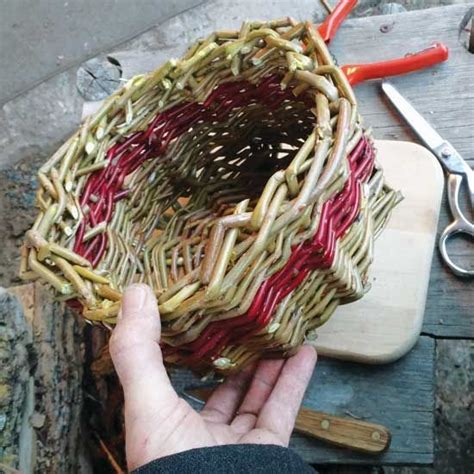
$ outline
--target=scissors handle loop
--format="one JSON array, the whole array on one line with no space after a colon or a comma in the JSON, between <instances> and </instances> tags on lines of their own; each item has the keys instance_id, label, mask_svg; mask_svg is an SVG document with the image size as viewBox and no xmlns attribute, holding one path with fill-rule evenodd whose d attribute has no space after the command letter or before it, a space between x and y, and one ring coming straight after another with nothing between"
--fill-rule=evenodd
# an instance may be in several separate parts
<instances>
[{"instance_id":1,"label":"scissors handle loop","mask_svg":"<svg viewBox=\"0 0 474 474\"><path fill-rule=\"evenodd\" d=\"M470 223L463 214L459 204L460 194L460 189L463 178L461 175L449 174L448 179L448 200L451 212L454 220L445 228L440 237L439 242L439 248L442 258L448 267L457 275L461 277L474 277L474 270L465 269L454 263L448 253L447 246L447 241L456 234L461 234L466 235L474 239L474 224Z\"/></svg>"}]
</instances>

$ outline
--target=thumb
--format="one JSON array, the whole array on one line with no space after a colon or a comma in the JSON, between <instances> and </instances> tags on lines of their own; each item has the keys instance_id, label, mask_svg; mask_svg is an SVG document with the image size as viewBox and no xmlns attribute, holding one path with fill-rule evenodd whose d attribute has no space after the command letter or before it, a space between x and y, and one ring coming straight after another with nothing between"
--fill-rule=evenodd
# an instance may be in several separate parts
<instances>
[{"instance_id":1,"label":"thumb","mask_svg":"<svg viewBox=\"0 0 474 474\"><path fill-rule=\"evenodd\" d=\"M128 419L146 419L152 416L156 418L157 414L166 413L166 408L174 406L178 397L171 384L163 364L163 359L159 343L161 332L160 318L156 299L151 289L147 285L135 284L126 289L123 296L122 305L117 324L110 339L109 347L112 359L124 391L126 424Z\"/></svg>"}]
</instances>

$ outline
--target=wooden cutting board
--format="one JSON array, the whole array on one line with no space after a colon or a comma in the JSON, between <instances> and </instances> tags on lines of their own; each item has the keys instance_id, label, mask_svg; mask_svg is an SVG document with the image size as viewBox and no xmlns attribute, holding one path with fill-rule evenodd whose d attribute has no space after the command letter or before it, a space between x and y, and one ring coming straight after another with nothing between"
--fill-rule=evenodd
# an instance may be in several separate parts
<instances>
[{"instance_id":1,"label":"wooden cutting board","mask_svg":"<svg viewBox=\"0 0 474 474\"><path fill-rule=\"evenodd\" d=\"M374 261L370 270L371 289L360 301L339 307L327 323L319 329L315 344L320 354L336 358L375 364L392 362L407 353L417 341L422 325L431 265L444 180L443 173L437 159L425 148L413 143L392 141L376 141L378 159L384 170L386 178L391 186L402 191L404 199L395 209L387 227L376 242Z\"/></svg>"}]
</instances>

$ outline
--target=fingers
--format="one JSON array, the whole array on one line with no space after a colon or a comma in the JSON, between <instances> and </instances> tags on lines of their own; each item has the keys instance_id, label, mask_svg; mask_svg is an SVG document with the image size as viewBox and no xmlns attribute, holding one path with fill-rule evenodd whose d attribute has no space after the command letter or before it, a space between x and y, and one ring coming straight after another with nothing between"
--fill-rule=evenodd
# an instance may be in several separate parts
<instances>
[{"instance_id":1,"label":"fingers","mask_svg":"<svg viewBox=\"0 0 474 474\"><path fill-rule=\"evenodd\" d=\"M287 446L294 427L295 420L303 398L305 391L310 380L317 360L315 349L310 346L303 346L298 353L286 361L274 388L267 401L261 411L255 427L269 430L275 434Z\"/></svg>"},{"instance_id":2,"label":"fingers","mask_svg":"<svg viewBox=\"0 0 474 474\"><path fill-rule=\"evenodd\" d=\"M241 372L233 376L228 377L225 382L217 387L205 405L201 412L201 416L207 421L218 423L228 423L232 420L239 405L246 391L255 371L255 364L250 365L252 366L247 367Z\"/></svg>"},{"instance_id":3,"label":"fingers","mask_svg":"<svg viewBox=\"0 0 474 474\"><path fill-rule=\"evenodd\" d=\"M160 319L156 299L150 288L145 285L133 285L124 292L121 310L116 327L113 332L110 341L110 351L114 365L124 390L126 411L126 416L134 418L146 418L151 414L156 417L156 413L166 415L166 407L176 404L178 398L170 382L163 364L162 354L159 345L161 330Z\"/></svg>"},{"instance_id":4,"label":"fingers","mask_svg":"<svg viewBox=\"0 0 474 474\"><path fill-rule=\"evenodd\" d=\"M258 366L249 388L241 405L238 410L238 414L230 425L239 433L245 433L254 428L259 413L270 395L277 381L283 367L285 361L280 359L278 360L264 360L260 362Z\"/></svg>"}]
</instances>

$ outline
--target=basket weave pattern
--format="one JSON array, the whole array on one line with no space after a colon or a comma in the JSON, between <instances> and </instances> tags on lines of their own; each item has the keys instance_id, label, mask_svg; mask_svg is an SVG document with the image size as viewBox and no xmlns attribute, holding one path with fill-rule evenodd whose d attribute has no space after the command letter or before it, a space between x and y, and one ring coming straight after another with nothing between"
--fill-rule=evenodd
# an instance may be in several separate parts
<instances>
[{"instance_id":1,"label":"basket weave pattern","mask_svg":"<svg viewBox=\"0 0 474 474\"><path fill-rule=\"evenodd\" d=\"M192 46L180 61L170 61L149 75L135 77L109 99L96 114L87 118L81 127L40 170L37 200L40 212L23 249L21 275L26 278L40 277L54 288L59 297L80 308L87 320L113 326L120 306L121 291L132 282L148 283L158 296L163 329L162 340L166 361L182 365L232 371L259 357L289 355L332 315L337 306L360 298L368 290L367 271L372 260L373 243L401 196L385 184L369 134L363 129L351 85L335 63L314 26L287 18L268 22L245 22L240 31L220 31Z\"/></svg>"}]
</instances>

